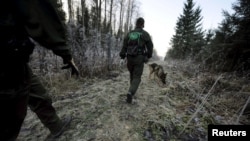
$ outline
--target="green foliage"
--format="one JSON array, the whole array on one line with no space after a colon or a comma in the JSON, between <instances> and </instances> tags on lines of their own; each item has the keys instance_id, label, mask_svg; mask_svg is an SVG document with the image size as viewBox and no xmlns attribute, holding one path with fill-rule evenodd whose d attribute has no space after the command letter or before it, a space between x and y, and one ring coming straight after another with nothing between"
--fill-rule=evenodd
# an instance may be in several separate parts
<instances>
[{"instance_id":1,"label":"green foliage","mask_svg":"<svg viewBox=\"0 0 250 141\"><path fill-rule=\"evenodd\" d=\"M221 22L216 30L208 30L204 38L204 33L201 28L199 23L201 20L200 12L201 12L200 8L194 9L194 4L192 0L187 0L184 6L183 13L178 19L176 26L175 33L171 40L172 47L167 53L166 59L168 57L180 59L184 59L188 57L195 60L203 63L209 68L216 71L242 71L250 69L250 25L250 0L239 0L231 5L234 11L231 15L227 11L223 11L224 18Z\"/></svg>"},{"instance_id":2,"label":"green foliage","mask_svg":"<svg viewBox=\"0 0 250 141\"><path fill-rule=\"evenodd\" d=\"M204 37L203 36L204 32L202 28L200 23L202 20L200 7L194 8L195 4L194 5L193 0L187 0L187 1L184 5L183 13L178 19L176 24L175 33L171 40L172 49L167 53L170 56L174 58L180 59L184 59L188 57L195 56L201 49L201 48L205 43Z\"/></svg>"},{"instance_id":3,"label":"green foliage","mask_svg":"<svg viewBox=\"0 0 250 141\"><path fill-rule=\"evenodd\" d=\"M207 65L214 70L221 71L242 71L250 69L250 62L249 58L250 54L250 27L248 26L250 23L250 2L247 0L239 0L232 5L234 12L233 14L229 14L227 11L223 11L224 17L218 28L215 32L215 37L211 40L211 44L205 47L207 48L206 54L200 54L206 56L205 63Z\"/></svg>"}]
</instances>

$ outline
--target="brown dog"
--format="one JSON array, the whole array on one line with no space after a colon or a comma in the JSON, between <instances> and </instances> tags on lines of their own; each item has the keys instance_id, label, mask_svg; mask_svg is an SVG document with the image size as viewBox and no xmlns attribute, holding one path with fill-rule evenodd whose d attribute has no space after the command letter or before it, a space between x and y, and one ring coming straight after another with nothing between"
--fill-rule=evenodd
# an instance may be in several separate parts
<instances>
[{"instance_id":1,"label":"brown dog","mask_svg":"<svg viewBox=\"0 0 250 141\"><path fill-rule=\"evenodd\" d=\"M155 63L151 63L153 64L148 64L149 68L149 79L151 79L151 75L154 74L154 80L156 76L157 79L159 84L160 81L161 85L165 85L166 83L166 79L167 73L165 73L162 66Z\"/></svg>"}]
</instances>

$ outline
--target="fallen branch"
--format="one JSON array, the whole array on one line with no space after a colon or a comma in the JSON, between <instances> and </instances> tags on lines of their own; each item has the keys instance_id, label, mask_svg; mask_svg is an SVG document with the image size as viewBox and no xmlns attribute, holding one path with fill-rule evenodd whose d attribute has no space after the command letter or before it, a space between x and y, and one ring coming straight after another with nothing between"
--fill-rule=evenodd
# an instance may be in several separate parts
<instances>
[{"instance_id":1,"label":"fallen branch","mask_svg":"<svg viewBox=\"0 0 250 141\"><path fill-rule=\"evenodd\" d=\"M250 97L249 95L248 99L245 104L241 111L241 112L236 121L236 124L239 124L239 120L247 106L250 101Z\"/></svg>"},{"instance_id":2,"label":"fallen branch","mask_svg":"<svg viewBox=\"0 0 250 141\"><path fill-rule=\"evenodd\" d=\"M207 99L211 94L211 92L214 88L219 80L221 79L222 75L220 75L215 82L206 95L202 102L199 106L195 112L184 127L182 131L181 131L179 135L181 135L185 130L190 123L196 115L203 107L204 103L208 102L206 101Z\"/></svg>"}]
</instances>

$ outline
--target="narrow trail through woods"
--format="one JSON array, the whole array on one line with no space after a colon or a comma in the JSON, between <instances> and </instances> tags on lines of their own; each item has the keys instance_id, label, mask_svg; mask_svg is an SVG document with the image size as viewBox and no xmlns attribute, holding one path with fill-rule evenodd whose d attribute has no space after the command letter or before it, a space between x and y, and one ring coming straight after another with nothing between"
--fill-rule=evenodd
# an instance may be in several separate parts
<instances>
[{"instance_id":1,"label":"narrow trail through woods","mask_svg":"<svg viewBox=\"0 0 250 141\"><path fill-rule=\"evenodd\" d=\"M157 61L157 63L163 65L164 70L168 73L166 80L168 84L164 87L160 87L155 80L148 78L149 70L147 65L145 65L141 83L138 90L133 104L127 104L125 101L127 92L129 85L129 74L125 66L118 76L103 80L99 79L91 80L91 84L85 81L84 83L79 82L80 89L71 92L66 91L56 98L53 103L60 117L67 115L71 115L73 119L68 130L61 136L56 141L144 141L149 141L182 140L186 140L190 139L197 140L206 140L207 123L234 123L237 116L240 106L244 104L245 97L237 97L238 105L232 105L230 99L228 99L231 105L225 101L220 101L212 96L213 104L209 103L209 100L204 100L210 90L216 94L216 88L211 89L219 75L211 76L197 72L193 72L197 69L193 66L176 66L176 63L170 62ZM19 136L17 141L44 141L49 132L41 123L34 113L33 114L29 109ZM237 91L242 88L242 84L236 85L227 83L225 84L235 86L228 92ZM224 108L216 103L224 102ZM225 111L228 108L232 109Z\"/></svg>"}]
</instances>

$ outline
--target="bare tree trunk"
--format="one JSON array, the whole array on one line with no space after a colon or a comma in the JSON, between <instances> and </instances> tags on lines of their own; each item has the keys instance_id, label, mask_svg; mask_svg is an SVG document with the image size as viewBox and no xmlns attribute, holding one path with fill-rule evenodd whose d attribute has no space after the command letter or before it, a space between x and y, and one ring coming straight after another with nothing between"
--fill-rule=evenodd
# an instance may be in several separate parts
<instances>
[{"instance_id":1,"label":"bare tree trunk","mask_svg":"<svg viewBox=\"0 0 250 141\"><path fill-rule=\"evenodd\" d=\"M128 0L127 9L126 18L126 22L125 26L126 24L125 29L125 34L129 33L128 32L129 23L130 17L130 10L131 4L131 0Z\"/></svg>"},{"instance_id":2,"label":"bare tree trunk","mask_svg":"<svg viewBox=\"0 0 250 141\"><path fill-rule=\"evenodd\" d=\"M110 15L109 19L110 17L109 21L110 25L109 28L110 33L112 29L111 26L112 20L113 6L113 0L111 0L110 7L110 12L109 17Z\"/></svg>"},{"instance_id":3,"label":"bare tree trunk","mask_svg":"<svg viewBox=\"0 0 250 141\"><path fill-rule=\"evenodd\" d=\"M101 20L102 6L102 0L99 0L98 14L98 31L101 31Z\"/></svg>"},{"instance_id":4,"label":"bare tree trunk","mask_svg":"<svg viewBox=\"0 0 250 141\"><path fill-rule=\"evenodd\" d=\"M116 16L116 12L114 12L113 16L114 18L113 17L113 22L112 26L113 24L112 28L112 32L113 34L116 29L116 20L117 20Z\"/></svg>"},{"instance_id":5,"label":"bare tree trunk","mask_svg":"<svg viewBox=\"0 0 250 141\"><path fill-rule=\"evenodd\" d=\"M82 42L84 42L85 26L84 28L85 23L84 25L85 20L84 22L85 8L85 0L81 0L82 14L82 26L83 32L82 30L83 34L83 38Z\"/></svg>"},{"instance_id":6,"label":"bare tree trunk","mask_svg":"<svg viewBox=\"0 0 250 141\"><path fill-rule=\"evenodd\" d=\"M112 29L111 25L112 21L113 6L113 0L111 0L110 7L110 13L109 17L110 15L109 24L109 31L108 38L109 36L108 41L109 41L107 54L108 60L107 58L108 62L108 71L112 70L111 69L111 43Z\"/></svg>"},{"instance_id":7,"label":"bare tree trunk","mask_svg":"<svg viewBox=\"0 0 250 141\"><path fill-rule=\"evenodd\" d=\"M95 18L93 22L95 23L94 24L94 26L97 30L98 28L98 20L99 22L98 17L99 19L98 12L98 0L93 0L95 6L94 9L95 7L94 11L95 10L94 14L96 14L95 17L96 15L96 20Z\"/></svg>"},{"instance_id":8,"label":"bare tree trunk","mask_svg":"<svg viewBox=\"0 0 250 141\"><path fill-rule=\"evenodd\" d=\"M108 24L106 23L107 21L106 17L107 19L106 15L107 11L107 0L103 1L105 2L104 13L104 25ZM106 28L106 26L104 27ZM106 30L107 29L105 29L105 30Z\"/></svg>"},{"instance_id":9,"label":"bare tree trunk","mask_svg":"<svg viewBox=\"0 0 250 141\"><path fill-rule=\"evenodd\" d=\"M72 0L68 0L68 7L69 19L69 23L73 23L73 16L74 18L73 8L72 3L73 5Z\"/></svg>"},{"instance_id":10,"label":"bare tree trunk","mask_svg":"<svg viewBox=\"0 0 250 141\"><path fill-rule=\"evenodd\" d=\"M124 12L124 4L125 0L120 0L119 3L120 1L119 5L120 3L120 10L119 14L120 12L119 19L119 29L117 29L121 32L123 28L123 24ZM122 33L118 33L120 34ZM119 36L120 36L121 35L119 35Z\"/></svg>"},{"instance_id":11,"label":"bare tree trunk","mask_svg":"<svg viewBox=\"0 0 250 141\"><path fill-rule=\"evenodd\" d=\"M133 14L134 14L136 6L135 4L135 0L132 0L130 10L130 16L128 17L130 17L128 25L129 29L127 30L132 30L130 28L132 25Z\"/></svg>"}]
</instances>

